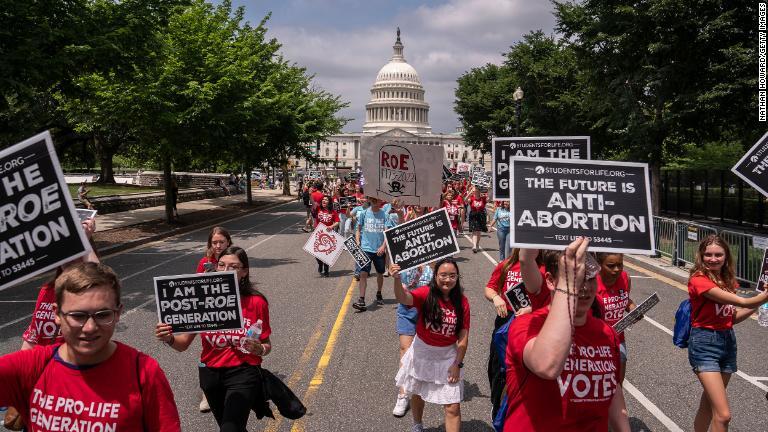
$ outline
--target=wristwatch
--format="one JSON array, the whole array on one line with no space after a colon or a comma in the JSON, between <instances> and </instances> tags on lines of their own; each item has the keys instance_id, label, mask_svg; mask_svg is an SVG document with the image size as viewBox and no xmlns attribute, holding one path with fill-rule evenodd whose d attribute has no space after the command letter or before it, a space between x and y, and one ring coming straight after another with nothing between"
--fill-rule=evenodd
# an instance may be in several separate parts
<instances>
[{"instance_id":1,"label":"wristwatch","mask_svg":"<svg viewBox=\"0 0 768 432\"><path fill-rule=\"evenodd\" d=\"M459 362L457 366L461 369L462 368L464 367L464 363L463 362Z\"/></svg>"}]
</instances>

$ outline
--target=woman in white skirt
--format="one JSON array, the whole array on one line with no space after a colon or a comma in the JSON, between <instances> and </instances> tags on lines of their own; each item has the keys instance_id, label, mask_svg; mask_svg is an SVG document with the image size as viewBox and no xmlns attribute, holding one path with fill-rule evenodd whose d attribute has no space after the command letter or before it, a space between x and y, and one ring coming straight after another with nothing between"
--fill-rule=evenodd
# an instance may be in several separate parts
<instances>
[{"instance_id":1,"label":"woman in white skirt","mask_svg":"<svg viewBox=\"0 0 768 432\"><path fill-rule=\"evenodd\" d=\"M400 268L397 264L390 265L390 273L394 279L394 290L397 301L406 306L415 307L418 311L416 334L413 342L401 360L401 366L396 377L396 384L411 396L411 406L414 422L412 432L423 432L422 420L425 402L443 405L445 416L445 432L459 432L461 422L460 403L463 397L462 367L468 344L468 337L470 325L470 310L468 300L463 294L459 278L460 274L457 263L451 257L436 262L434 276L429 285L423 286L409 292L403 288L399 274Z\"/></svg>"}]
</instances>

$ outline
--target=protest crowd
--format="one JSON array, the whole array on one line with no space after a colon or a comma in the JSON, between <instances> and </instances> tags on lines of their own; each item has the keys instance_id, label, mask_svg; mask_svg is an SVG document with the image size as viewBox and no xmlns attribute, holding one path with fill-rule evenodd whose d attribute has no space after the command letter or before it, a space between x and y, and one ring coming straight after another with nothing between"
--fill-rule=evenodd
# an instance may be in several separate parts
<instances>
[{"instance_id":1,"label":"protest crowd","mask_svg":"<svg viewBox=\"0 0 768 432\"><path fill-rule=\"evenodd\" d=\"M486 368L491 395L487 421L498 431L630 431L629 416L622 386L632 355L622 330L642 318L643 309L632 295L632 283L623 267L624 251L647 251L648 232L632 238L651 223L648 207L629 215L638 225L632 231L615 221L602 235L565 235L556 243L545 243L537 228L590 228L587 217L557 216L573 209L612 215L625 209L595 196L587 204L581 194L566 192L569 182L515 180L527 162L558 173L541 159L504 161L511 173L505 194L498 191L500 172L453 172L436 163L437 193L425 199L401 172L416 170L401 156L398 164L352 174L342 178L304 177L299 181L298 200L307 210L302 230L310 236L304 250L315 258L318 278L338 277L329 272L344 249L354 257L353 277L357 282L357 298L351 304L351 313L370 313L371 301L381 305L389 293L399 302L395 317L400 365L392 370L392 415L402 417L411 411L413 432L424 431L424 411L442 407L446 432L460 431L465 368ZM18 351L0 357L0 406L7 406L6 428L29 431L178 431L182 427L170 384L158 361L112 338L123 311L120 276L100 261L91 244L97 217L89 217L76 228L88 247L52 267L56 274L41 286L36 305ZM154 325L154 337L169 350L185 352L199 336L202 348L199 360L200 412L211 412L221 431L246 431L251 411L259 418L271 417L270 401L289 419L300 418L307 411L291 389L261 365L272 350L269 300L255 286L247 254L224 227L213 227L195 272L180 271L184 276L157 275L155 279L160 321ZM714 234L701 239L690 274L688 327L681 321L681 344L687 346L690 365L702 386L700 406L691 418L692 431L727 431L731 416L726 387L737 366L735 326L768 301L768 289L750 298L737 295L734 260L728 243ZM483 286L463 286L462 275L468 268L451 257L459 251L457 239L466 232L474 254L480 252L480 237L495 234L499 243L498 263ZM482 311L475 319L493 321L493 334L472 335L488 341L488 352L472 353L473 363L466 366L471 308ZM521 208L535 210L542 199L551 216L539 216L530 224L520 217ZM464 290L481 290L488 304L470 304ZM623 233L627 247L611 249L609 232ZM615 192L633 193L637 183L618 183ZM33 187L42 175L28 170L26 187ZM551 159L553 168L586 162ZM188 303L189 292L197 293L199 303ZM80 200L86 201L87 190L80 192ZM217 315L204 309L215 305Z\"/></svg>"}]
</instances>

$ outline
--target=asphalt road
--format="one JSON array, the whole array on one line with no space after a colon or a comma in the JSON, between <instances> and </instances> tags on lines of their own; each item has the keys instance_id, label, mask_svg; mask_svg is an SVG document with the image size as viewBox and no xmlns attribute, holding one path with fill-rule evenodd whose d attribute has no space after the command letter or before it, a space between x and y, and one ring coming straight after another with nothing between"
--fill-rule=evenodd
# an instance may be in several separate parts
<instances>
[{"instance_id":1,"label":"asphalt road","mask_svg":"<svg viewBox=\"0 0 768 432\"><path fill-rule=\"evenodd\" d=\"M287 203L222 224L232 233L235 244L248 249L252 277L269 300L272 329L273 352L266 358L263 366L284 379L308 407L308 414L301 421L251 419L249 431L410 431L411 414L399 420L391 415L396 393L394 378L398 365L398 341L395 332L395 306L391 279L385 279L385 305L357 314L350 306L358 291L351 277L353 260L345 253L331 270L330 279L317 276L315 260L301 249L308 236L299 230L305 210L297 203ZM652 273L628 268L633 282L632 297L637 303L657 291L662 301L628 332L629 359L625 390L633 431L689 431L702 389L687 363L687 351L672 346L670 333L677 304L687 296L684 286ZM200 345L196 341L186 353L178 353L153 339L153 328L157 318L152 290L152 276L192 273L203 251L208 228L109 256L104 261L113 267L123 279L123 298L126 308L115 337L157 358L170 379L185 431L215 431L213 416L197 412L200 394L197 373ZM485 372L490 334L494 317L491 305L482 298L482 291L498 256L495 233L490 233L480 242L487 253L472 254L470 240L460 237L462 251L458 258L472 313L470 344L465 363L465 401L461 404L464 431L491 431L489 389ZM728 390L733 412L732 431L766 431L766 372L764 352L765 331L753 319L738 325L740 375L734 376ZM9 353L21 346L20 336L28 322L41 279L0 292L0 353ZM442 408L427 405L424 422L428 431L442 430ZM368 302L372 304L373 290L369 288Z\"/></svg>"}]
</instances>

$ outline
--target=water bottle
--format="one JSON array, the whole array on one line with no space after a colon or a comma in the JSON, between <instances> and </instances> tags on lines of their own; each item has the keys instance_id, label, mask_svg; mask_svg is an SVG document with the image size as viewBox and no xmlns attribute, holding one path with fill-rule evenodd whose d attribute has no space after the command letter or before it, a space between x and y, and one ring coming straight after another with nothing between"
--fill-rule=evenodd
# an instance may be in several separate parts
<instances>
[{"instance_id":1,"label":"water bottle","mask_svg":"<svg viewBox=\"0 0 768 432\"><path fill-rule=\"evenodd\" d=\"M764 327L768 327L768 304L764 304L760 306L758 313L758 323L759 325Z\"/></svg>"},{"instance_id":2,"label":"water bottle","mask_svg":"<svg viewBox=\"0 0 768 432\"><path fill-rule=\"evenodd\" d=\"M249 340L259 341L262 331L262 321L263 320L259 319L254 323L247 329L245 337L241 343L242 347L244 344L245 340Z\"/></svg>"}]
</instances>

